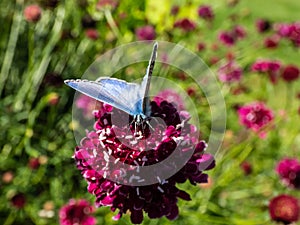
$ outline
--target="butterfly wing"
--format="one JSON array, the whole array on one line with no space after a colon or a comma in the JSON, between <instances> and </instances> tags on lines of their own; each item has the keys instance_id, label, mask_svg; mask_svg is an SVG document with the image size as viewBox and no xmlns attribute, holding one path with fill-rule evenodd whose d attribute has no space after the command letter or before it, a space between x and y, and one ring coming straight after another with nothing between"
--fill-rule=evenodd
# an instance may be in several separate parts
<instances>
[{"instance_id":1,"label":"butterfly wing","mask_svg":"<svg viewBox=\"0 0 300 225\"><path fill-rule=\"evenodd\" d=\"M69 86L78 91L86 95L99 101L104 102L113 106L129 114L133 115L137 115L142 113L142 109L140 109L138 101L140 97L138 93L140 89L140 85L132 83L128 83L122 80L111 78L101 78L96 81L78 80L66 80L65 83Z\"/></svg>"},{"instance_id":2,"label":"butterfly wing","mask_svg":"<svg viewBox=\"0 0 300 225\"><path fill-rule=\"evenodd\" d=\"M150 110L151 112L150 105L149 96L148 96L150 85L152 74L154 68L155 62L157 56L157 52L158 44L159 43L155 42L149 62L146 72L146 74L143 79L141 86L140 95L142 100L141 107L144 115L150 116Z\"/></svg>"}]
</instances>

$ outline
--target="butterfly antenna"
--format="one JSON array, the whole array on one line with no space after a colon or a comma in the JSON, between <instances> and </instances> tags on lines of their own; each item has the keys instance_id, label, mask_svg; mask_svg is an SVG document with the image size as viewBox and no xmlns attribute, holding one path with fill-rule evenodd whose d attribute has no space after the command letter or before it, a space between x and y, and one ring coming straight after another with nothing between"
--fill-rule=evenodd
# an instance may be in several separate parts
<instances>
[{"instance_id":1,"label":"butterfly antenna","mask_svg":"<svg viewBox=\"0 0 300 225\"><path fill-rule=\"evenodd\" d=\"M149 106L149 99L148 95L149 91L151 78L155 63L155 62L157 55L158 44L156 41L153 46L152 54L151 55L147 69L145 79L147 79L144 96L143 103L143 111L146 116ZM147 116L149 116L148 114Z\"/></svg>"}]
</instances>

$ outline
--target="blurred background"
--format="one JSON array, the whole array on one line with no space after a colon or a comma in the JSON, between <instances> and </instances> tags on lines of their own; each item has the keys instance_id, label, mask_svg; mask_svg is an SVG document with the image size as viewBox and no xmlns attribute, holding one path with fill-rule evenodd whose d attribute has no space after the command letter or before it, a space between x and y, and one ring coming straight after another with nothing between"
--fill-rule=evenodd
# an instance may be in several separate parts
<instances>
[{"instance_id":1,"label":"blurred background","mask_svg":"<svg viewBox=\"0 0 300 225\"><path fill-rule=\"evenodd\" d=\"M87 192L87 184L72 158L76 145L72 129L78 129L78 124L72 120L72 110L74 91L63 83L64 79L79 78L96 58L107 51L123 44L141 40L158 40L178 43L201 57L216 75L227 106L227 127L223 143L216 157L216 167L209 172L208 184L192 185L188 182L177 186L191 194L192 201L178 200L179 216L172 222L165 218L151 220L146 215L143 224L254 224L275 224L275 220L285 224L296 223L299 218L300 158L300 137L299 133L300 95L299 73L300 61L300 4L298 0L222 0L158 1L76 0L0 0L1 33L0 38L0 190L0 224L64 224L59 219L59 210L72 199L85 199L93 206L96 197ZM168 78L179 83L196 104L201 122L201 138L207 140L210 131L209 108L201 91L187 75L177 70L169 70ZM130 216L124 215L118 222L111 219L116 213L110 211L109 206L95 209L93 215L99 224L130 224ZM146 64L122 70L116 77L128 80L141 78ZM283 193L287 197L277 210L283 214L273 216L270 201ZM254 121L244 116L249 110L254 110L258 119ZM84 114L87 106L77 103L78 110ZM285 159L295 160L284 164L283 169L278 165ZM254 102L262 102L264 106L253 109ZM246 112L239 110L246 106ZM94 224L80 222L77 224Z\"/></svg>"}]
</instances>

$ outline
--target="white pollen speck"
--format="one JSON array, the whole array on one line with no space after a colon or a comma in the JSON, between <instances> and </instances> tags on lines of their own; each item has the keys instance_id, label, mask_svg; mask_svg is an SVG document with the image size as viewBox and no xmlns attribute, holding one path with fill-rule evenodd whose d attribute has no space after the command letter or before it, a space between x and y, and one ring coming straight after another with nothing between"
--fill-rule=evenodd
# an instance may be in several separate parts
<instances>
[{"instance_id":1,"label":"white pollen speck","mask_svg":"<svg viewBox=\"0 0 300 225\"><path fill-rule=\"evenodd\" d=\"M142 159L143 163L144 162L148 161L147 157L145 155Z\"/></svg>"},{"instance_id":2,"label":"white pollen speck","mask_svg":"<svg viewBox=\"0 0 300 225\"><path fill-rule=\"evenodd\" d=\"M109 160L109 156L107 152L105 151L103 151L105 161L108 162Z\"/></svg>"},{"instance_id":3,"label":"white pollen speck","mask_svg":"<svg viewBox=\"0 0 300 225\"><path fill-rule=\"evenodd\" d=\"M139 191L139 187L137 187L136 190L138 197L140 195Z\"/></svg>"},{"instance_id":4,"label":"white pollen speck","mask_svg":"<svg viewBox=\"0 0 300 225\"><path fill-rule=\"evenodd\" d=\"M157 176L157 180L158 180L160 184L161 182L161 180L159 176Z\"/></svg>"},{"instance_id":5,"label":"white pollen speck","mask_svg":"<svg viewBox=\"0 0 300 225\"><path fill-rule=\"evenodd\" d=\"M162 193L164 193L164 190L159 186L156 188Z\"/></svg>"},{"instance_id":6,"label":"white pollen speck","mask_svg":"<svg viewBox=\"0 0 300 225\"><path fill-rule=\"evenodd\" d=\"M141 178L138 176L132 175L129 179L130 184L134 178L135 179L137 180Z\"/></svg>"}]
</instances>

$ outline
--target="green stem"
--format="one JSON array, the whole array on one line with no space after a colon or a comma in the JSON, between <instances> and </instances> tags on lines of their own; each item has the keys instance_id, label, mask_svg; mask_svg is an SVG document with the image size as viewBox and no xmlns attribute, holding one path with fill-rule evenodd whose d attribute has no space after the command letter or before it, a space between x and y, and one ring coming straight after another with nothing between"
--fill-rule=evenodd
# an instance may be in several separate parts
<instances>
[{"instance_id":1,"label":"green stem","mask_svg":"<svg viewBox=\"0 0 300 225\"><path fill-rule=\"evenodd\" d=\"M11 26L11 31L10 33L6 51L5 54L0 74L0 97L3 90L6 81L8 77L15 51L16 46L18 39L20 29L20 25L22 20L23 0L17 0L16 3L15 11L13 19L13 22Z\"/></svg>"},{"instance_id":2,"label":"green stem","mask_svg":"<svg viewBox=\"0 0 300 225\"><path fill-rule=\"evenodd\" d=\"M60 38L60 33L65 13L64 7L58 9L55 23L52 30L52 35L49 41L45 47L42 53L42 58L39 63L35 63L34 67L31 72L29 70L30 77L25 80L17 95L14 107L16 111L23 109L24 104L26 96L27 98L26 103L29 103L29 105L33 102L39 89L39 87L45 74L49 64L51 60L51 53Z\"/></svg>"},{"instance_id":3,"label":"green stem","mask_svg":"<svg viewBox=\"0 0 300 225\"><path fill-rule=\"evenodd\" d=\"M107 7L104 11L105 17L111 29L116 37L120 40L121 40L121 37L120 32L112 16L111 12Z\"/></svg>"},{"instance_id":4,"label":"green stem","mask_svg":"<svg viewBox=\"0 0 300 225\"><path fill-rule=\"evenodd\" d=\"M9 225L13 224L13 223L15 219L15 211L11 211L7 218L6 217L6 221L2 224L5 225Z\"/></svg>"},{"instance_id":5,"label":"green stem","mask_svg":"<svg viewBox=\"0 0 300 225\"><path fill-rule=\"evenodd\" d=\"M31 71L33 67L34 63L34 24L29 24L28 35L28 70Z\"/></svg>"}]
</instances>

